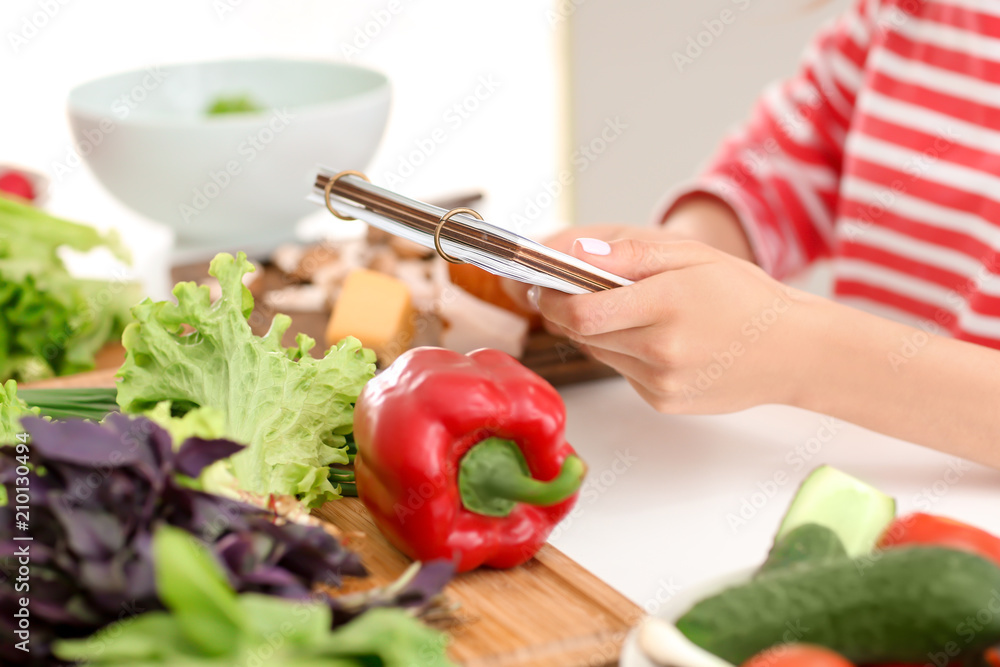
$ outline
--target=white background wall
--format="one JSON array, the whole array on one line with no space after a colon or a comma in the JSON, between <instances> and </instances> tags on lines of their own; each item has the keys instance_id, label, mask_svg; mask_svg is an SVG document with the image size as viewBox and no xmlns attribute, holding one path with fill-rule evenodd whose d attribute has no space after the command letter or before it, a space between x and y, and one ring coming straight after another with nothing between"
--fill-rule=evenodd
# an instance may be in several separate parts
<instances>
[{"instance_id":1,"label":"white background wall","mask_svg":"<svg viewBox=\"0 0 1000 667\"><path fill-rule=\"evenodd\" d=\"M767 82L793 73L806 43L816 28L847 5L846 0L697 0L584 0L571 16L573 146L577 147L595 140L607 118L620 117L629 127L577 176L574 200L574 218L580 222L615 221L645 223L653 207L669 186L693 176L699 164L708 158L726 129L746 116L755 97ZM677 63L675 53L686 59L690 47L691 62Z\"/></svg>"}]
</instances>

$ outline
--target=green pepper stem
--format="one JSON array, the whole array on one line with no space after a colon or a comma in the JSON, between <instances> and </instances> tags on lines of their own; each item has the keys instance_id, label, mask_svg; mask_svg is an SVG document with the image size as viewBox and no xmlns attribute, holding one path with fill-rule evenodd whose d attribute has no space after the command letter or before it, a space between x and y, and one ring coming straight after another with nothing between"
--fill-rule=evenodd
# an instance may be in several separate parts
<instances>
[{"instance_id":1,"label":"green pepper stem","mask_svg":"<svg viewBox=\"0 0 1000 667\"><path fill-rule=\"evenodd\" d=\"M484 487L494 495L511 500L541 506L549 506L563 501L571 496L579 489L586 471L586 466L580 457L573 455L566 458L557 477L549 481L543 481L527 476L498 476L484 480Z\"/></svg>"},{"instance_id":2,"label":"green pepper stem","mask_svg":"<svg viewBox=\"0 0 1000 667\"><path fill-rule=\"evenodd\" d=\"M566 457L557 476L549 481L538 480L531 476L522 452L514 442L493 437L475 444L464 456L460 464L458 483L463 506L469 511L488 516L508 516L518 502L539 506L550 506L566 500L579 490L586 472L586 466L580 458L574 455Z\"/></svg>"}]
</instances>

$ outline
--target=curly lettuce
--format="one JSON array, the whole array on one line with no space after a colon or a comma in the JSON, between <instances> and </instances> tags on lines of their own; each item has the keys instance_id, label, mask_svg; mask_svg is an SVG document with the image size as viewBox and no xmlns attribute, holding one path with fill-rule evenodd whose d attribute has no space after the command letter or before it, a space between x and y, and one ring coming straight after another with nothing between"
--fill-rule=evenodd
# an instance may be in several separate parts
<instances>
[{"instance_id":1,"label":"curly lettuce","mask_svg":"<svg viewBox=\"0 0 1000 667\"><path fill-rule=\"evenodd\" d=\"M118 374L118 402L124 412L135 413L150 410L163 401L170 401L174 414L209 406L225 414L225 436L249 446L230 459L232 470L242 489L257 494L294 495L311 507L339 497L339 490L329 480L329 465L348 462L345 436L352 432L354 404L365 383L375 374L375 355L354 338L345 338L318 360L307 354L316 341L300 333L290 348L281 343L291 318L278 313L264 337L253 334L248 321L254 301L241 279L254 268L242 252L236 258L222 252L211 263L209 273L218 280L222 296L212 303L208 287L189 282L176 284L173 293L177 302L144 300L132 309L133 321L121 336L127 357Z\"/></svg>"},{"instance_id":2,"label":"curly lettuce","mask_svg":"<svg viewBox=\"0 0 1000 667\"><path fill-rule=\"evenodd\" d=\"M12 378L27 381L80 372L94 367L96 353L108 342L117 339L128 320L128 309L140 296L137 284L109 281L77 279L69 273L58 253L64 247L83 252L104 246L123 261L128 261L128 252L114 232L102 234L91 227L57 218L31 206L0 196L0 381Z\"/></svg>"},{"instance_id":3,"label":"curly lettuce","mask_svg":"<svg viewBox=\"0 0 1000 667\"><path fill-rule=\"evenodd\" d=\"M23 432L20 422L21 417L39 416L40 409L29 407L17 394L17 383L13 380L9 380L0 386L0 446L15 443L18 435Z\"/></svg>"}]
</instances>

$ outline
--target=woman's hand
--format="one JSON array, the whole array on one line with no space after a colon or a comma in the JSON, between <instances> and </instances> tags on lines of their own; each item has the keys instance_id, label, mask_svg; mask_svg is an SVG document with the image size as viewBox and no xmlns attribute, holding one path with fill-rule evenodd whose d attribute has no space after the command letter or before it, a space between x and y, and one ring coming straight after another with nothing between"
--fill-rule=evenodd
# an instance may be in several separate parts
<instances>
[{"instance_id":1,"label":"woman's hand","mask_svg":"<svg viewBox=\"0 0 1000 667\"><path fill-rule=\"evenodd\" d=\"M571 253L575 239L584 236L609 242L624 239L633 239L659 242L689 240L701 242L747 260L753 260L750 245L739 221L732 209L720 199L707 193L692 193L676 203L663 223L648 227L638 227L633 225L609 224L567 228L546 239L545 245L561 252ZM504 290L523 307L529 307L526 294L529 286L511 280L504 280Z\"/></svg>"},{"instance_id":2,"label":"woman's hand","mask_svg":"<svg viewBox=\"0 0 1000 667\"><path fill-rule=\"evenodd\" d=\"M584 295L567 295L551 290L534 288L531 294L541 314L564 335L583 346L590 355L621 372L645 400L662 413L715 413L730 412L765 403L796 403L798 369L818 351L808 343L815 318L808 313L819 299L780 284L753 264L694 241L659 242L631 239L611 241L588 238L574 241L571 253L592 264L637 282L630 286Z\"/></svg>"}]
</instances>

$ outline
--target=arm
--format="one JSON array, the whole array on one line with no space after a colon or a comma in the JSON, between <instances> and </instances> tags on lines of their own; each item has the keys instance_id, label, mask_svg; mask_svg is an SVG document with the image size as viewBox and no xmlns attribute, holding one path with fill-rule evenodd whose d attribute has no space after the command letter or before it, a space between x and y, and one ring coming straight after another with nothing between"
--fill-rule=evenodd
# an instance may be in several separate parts
<instances>
[{"instance_id":1,"label":"arm","mask_svg":"<svg viewBox=\"0 0 1000 667\"><path fill-rule=\"evenodd\" d=\"M806 361L808 375L822 381L802 385L792 403L803 408L828 414L879 432L1000 468L1000 350L934 335L825 300L816 300L812 305L809 326L804 335L816 341L813 354Z\"/></svg>"},{"instance_id":2,"label":"arm","mask_svg":"<svg viewBox=\"0 0 1000 667\"><path fill-rule=\"evenodd\" d=\"M726 138L701 175L692 184L668 196L655 219L665 221L667 230L674 226L676 217L688 217L687 203L692 195L719 198L739 220L748 238L756 262L770 274L781 279L831 251L845 144L870 44L878 29L879 0L854 0L850 9L816 35L806 52L797 75L769 87L759 99L745 124Z\"/></svg>"},{"instance_id":3,"label":"arm","mask_svg":"<svg viewBox=\"0 0 1000 667\"><path fill-rule=\"evenodd\" d=\"M728 413L767 403L787 404L829 414L883 433L1000 468L1000 351L930 335L919 329L888 321L782 285L752 264L699 243L620 240L606 246L574 244L573 251L581 259L638 282L629 286L575 297L541 289L537 303L542 315L596 358L618 370L647 402L661 412L691 414Z\"/></svg>"}]
</instances>

